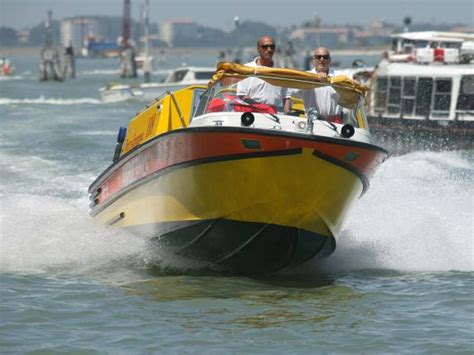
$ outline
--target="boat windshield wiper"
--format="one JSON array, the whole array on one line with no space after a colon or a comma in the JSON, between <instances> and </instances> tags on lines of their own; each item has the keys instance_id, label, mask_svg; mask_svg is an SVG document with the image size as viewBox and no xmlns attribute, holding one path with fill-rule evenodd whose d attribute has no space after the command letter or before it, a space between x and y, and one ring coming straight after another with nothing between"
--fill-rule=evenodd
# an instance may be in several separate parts
<instances>
[{"instance_id":1,"label":"boat windshield wiper","mask_svg":"<svg viewBox=\"0 0 474 355\"><path fill-rule=\"evenodd\" d=\"M323 119L319 119L322 121L326 123L327 123L327 126L328 124L330 128L336 132L339 133L337 130L337 126L333 123Z\"/></svg>"},{"instance_id":2,"label":"boat windshield wiper","mask_svg":"<svg viewBox=\"0 0 474 355\"><path fill-rule=\"evenodd\" d=\"M338 131L337 127L334 123L329 121L319 114L317 110L311 108L308 112L308 127L311 127L310 130L312 133L314 121L318 120L324 122L328 127L334 131L340 136L344 137L345 138L349 138L353 136L355 132L354 127L350 124L346 124L342 126L340 131Z\"/></svg>"},{"instance_id":3,"label":"boat windshield wiper","mask_svg":"<svg viewBox=\"0 0 474 355\"><path fill-rule=\"evenodd\" d=\"M280 124L280 120L278 116L269 112L266 111L254 105L258 103L258 102L248 98L242 98L242 101L244 101L246 105L252 108L256 113L260 113L265 114L271 116L271 118L267 116L266 117L279 124Z\"/></svg>"}]
</instances>

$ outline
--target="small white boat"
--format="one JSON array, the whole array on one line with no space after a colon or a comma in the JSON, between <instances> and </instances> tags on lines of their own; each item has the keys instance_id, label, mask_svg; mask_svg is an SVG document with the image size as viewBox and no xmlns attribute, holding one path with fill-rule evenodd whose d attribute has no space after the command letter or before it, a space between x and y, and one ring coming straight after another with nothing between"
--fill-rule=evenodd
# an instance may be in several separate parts
<instances>
[{"instance_id":1,"label":"small white boat","mask_svg":"<svg viewBox=\"0 0 474 355\"><path fill-rule=\"evenodd\" d=\"M104 102L114 102L126 100L143 100L150 101L168 91L174 91L192 85L206 85L212 77L216 68L208 67L193 67L181 67L176 69L170 73L164 82L158 83L125 84L119 83L110 84L105 87L99 89L101 97Z\"/></svg>"},{"instance_id":2,"label":"small white boat","mask_svg":"<svg viewBox=\"0 0 474 355\"><path fill-rule=\"evenodd\" d=\"M150 63L150 66L153 67L154 59L154 58L155 57L144 54L145 55L140 55L135 57L135 61L138 69L143 69L144 65L146 62Z\"/></svg>"},{"instance_id":3,"label":"small white boat","mask_svg":"<svg viewBox=\"0 0 474 355\"><path fill-rule=\"evenodd\" d=\"M393 153L403 153L416 150L472 149L474 138L474 34L448 32L413 32L393 35L393 46L386 59L380 62L374 73L372 91L368 113L368 118L373 139Z\"/></svg>"}]
</instances>

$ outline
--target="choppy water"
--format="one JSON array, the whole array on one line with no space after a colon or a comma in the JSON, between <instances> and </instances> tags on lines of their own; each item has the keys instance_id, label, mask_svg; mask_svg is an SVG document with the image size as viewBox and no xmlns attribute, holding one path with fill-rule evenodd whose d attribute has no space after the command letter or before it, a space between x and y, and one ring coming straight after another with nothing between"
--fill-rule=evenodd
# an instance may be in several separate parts
<instances>
[{"instance_id":1,"label":"choppy water","mask_svg":"<svg viewBox=\"0 0 474 355\"><path fill-rule=\"evenodd\" d=\"M163 268L150 267L150 257L146 243L123 232L98 225L88 215L87 187L112 160L116 132L142 105L132 102L101 104L97 90L108 81L117 80L116 62L111 60L78 60L78 79L62 83L38 83L36 73L36 58L12 57L18 69L14 78L0 79L0 353L52 352L97 353L390 353L472 353L474 348L473 152L418 152L389 159L377 173L368 192L360 201L348 220L335 254L322 263L312 263L263 279L200 275L184 264L182 272L166 272L167 259L162 260ZM189 59L189 64L210 65L209 56Z\"/></svg>"}]
</instances>

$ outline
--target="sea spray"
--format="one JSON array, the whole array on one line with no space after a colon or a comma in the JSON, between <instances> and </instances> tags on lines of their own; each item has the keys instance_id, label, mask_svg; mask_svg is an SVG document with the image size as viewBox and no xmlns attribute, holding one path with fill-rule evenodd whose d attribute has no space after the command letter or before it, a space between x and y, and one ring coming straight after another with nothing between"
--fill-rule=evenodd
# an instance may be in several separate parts
<instances>
[{"instance_id":1,"label":"sea spray","mask_svg":"<svg viewBox=\"0 0 474 355\"><path fill-rule=\"evenodd\" d=\"M340 235L335 253L323 263L325 271L367 269L388 269L406 271L447 271L451 270L468 271L474 270L473 232L473 187L472 180L473 166L468 153L454 152L419 152L397 157L393 157L386 161L374 178L368 193L359 200L357 205L348 218L345 231Z\"/></svg>"},{"instance_id":2,"label":"sea spray","mask_svg":"<svg viewBox=\"0 0 474 355\"><path fill-rule=\"evenodd\" d=\"M98 224L86 213L78 209L66 200L59 198L24 194L26 195L11 195L3 198L1 206L1 234L0 269L4 272L42 273L52 271L81 269L86 268L92 269L132 257L141 251L146 242L121 230L108 228Z\"/></svg>"},{"instance_id":3,"label":"sea spray","mask_svg":"<svg viewBox=\"0 0 474 355\"><path fill-rule=\"evenodd\" d=\"M0 98L0 105L8 105L19 104L17 105L26 104L33 104L44 105L42 104L51 105L70 105L93 104L101 104L102 102L101 100L94 98L77 98L73 99L51 98L45 98L43 95L38 98L20 98L22 99L14 98L16 99L10 98Z\"/></svg>"}]
</instances>

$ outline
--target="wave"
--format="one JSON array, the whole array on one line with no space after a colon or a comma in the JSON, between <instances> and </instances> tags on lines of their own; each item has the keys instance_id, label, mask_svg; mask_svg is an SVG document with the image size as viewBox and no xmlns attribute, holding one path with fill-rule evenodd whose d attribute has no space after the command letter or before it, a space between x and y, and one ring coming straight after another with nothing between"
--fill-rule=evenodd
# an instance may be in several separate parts
<instances>
[{"instance_id":1,"label":"wave","mask_svg":"<svg viewBox=\"0 0 474 355\"><path fill-rule=\"evenodd\" d=\"M12 75L8 76L0 76L0 81L7 81L20 80L24 79L24 76L20 75Z\"/></svg>"},{"instance_id":2,"label":"wave","mask_svg":"<svg viewBox=\"0 0 474 355\"><path fill-rule=\"evenodd\" d=\"M70 161L66 164L58 160L45 158L31 153L26 155L6 151L0 153L0 169L2 172L2 179L0 179L0 193L7 195L13 195L21 191L26 191L31 194L38 195L49 195L64 198L69 196L80 197L85 195L88 185L94 180L95 176L91 171L83 168L89 164L87 160L83 161L83 165L79 164L74 160ZM83 205L87 206L88 202L84 201Z\"/></svg>"},{"instance_id":3,"label":"wave","mask_svg":"<svg viewBox=\"0 0 474 355\"><path fill-rule=\"evenodd\" d=\"M81 71L80 75L81 74L86 75L116 75L120 74L120 69L95 69L93 70L87 70Z\"/></svg>"},{"instance_id":4,"label":"wave","mask_svg":"<svg viewBox=\"0 0 474 355\"><path fill-rule=\"evenodd\" d=\"M0 271L5 272L15 272L32 274L54 272L89 270L107 265L116 260L122 260L132 256L142 250L145 242L120 230L107 228L98 224L85 212L77 208L69 201L54 197L18 194L4 197L0 209L0 222L2 230L2 247L0 251Z\"/></svg>"},{"instance_id":5,"label":"wave","mask_svg":"<svg viewBox=\"0 0 474 355\"><path fill-rule=\"evenodd\" d=\"M115 75L120 74L120 69L95 69L91 70L85 70L80 72L80 74L89 75ZM170 69L159 69L157 70L152 70L151 73L157 75L169 75L174 70ZM139 72L143 73L143 69L138 69Z\"/></svg>"},{"instance_id":6,"label":"wave","mask_svg":"<svg viewBox=\"0 0 474 355\"><path fill-rule=\"evenodd\" d=\"M71 135L80 136L106 136L113 135L113 136L117 134L117 131L113 130L96 130L94 131L89 131L75 132Z\"/></svg>"},{"instance_id":7,"label":"wave","mask_svg":"<svg viewBox=\"0 0 474 355\"><path fill-rule=\"evenodd\" d=\"M474 271L473 228L472 220L474 184L472 180L474 170L472 152L431 153L419 152L389 159L377 173L367 194L360 199L354 210L350 212L345 231L339 236L335 253L321 262L314 261L300 267L300 271L311 274L322 271L328 273L354 271L365 269L407 271ZM88 176L59 176L59 180L43 181L39 190L30 194L17 194L29 186L20 186L1 196L0 219L2 234L2 247L0 251L0 271L30 273L57 271L76 272L126 265L148 267L149 261L158 262L164 267L176 265L177 260L151 249L145 241L122 230L107 228L96 223L87 213L88 199L83 188L93 178ZM58 169L55 162L33 159L18 167L24 180L29 166L33 163L34 171L49 171L48 176ZM77 191L72 198L46 196L44 184L58 186ZM185 271L198 267L184 260L179 267ZM27 179L24 184L36 185Z\"/></svg>"},{"instance_id":8,"label":"wave","mask_svg":"<svg viewBox=\"0 0 474 355\"><path fill-rule=\"evenodd\" d=\"M51 98L45 98L43 95L38 98L34 99L26 98L22 99L0 98L0 105L25 104L37 104L60 105L66 105L87 104L102 104L101 100L93 98L81 98L73 99Z\"/></svg>"},{"instance_id":9,"label":"wave","mask_svg":"<svg viewBox=\"0 0 474 355\"><path fill-rule=\"evenodd\" d=\"M377 173L366 196L363 196L347 221L347 229L339 237L336 252L323 263L325 270L385 269L407 271L474 271L473 222L472 215L474 210L473 201L474 186L472 177L474 172L472 152L418 152L389 159Z\"/></svg>"}]
</instances>

